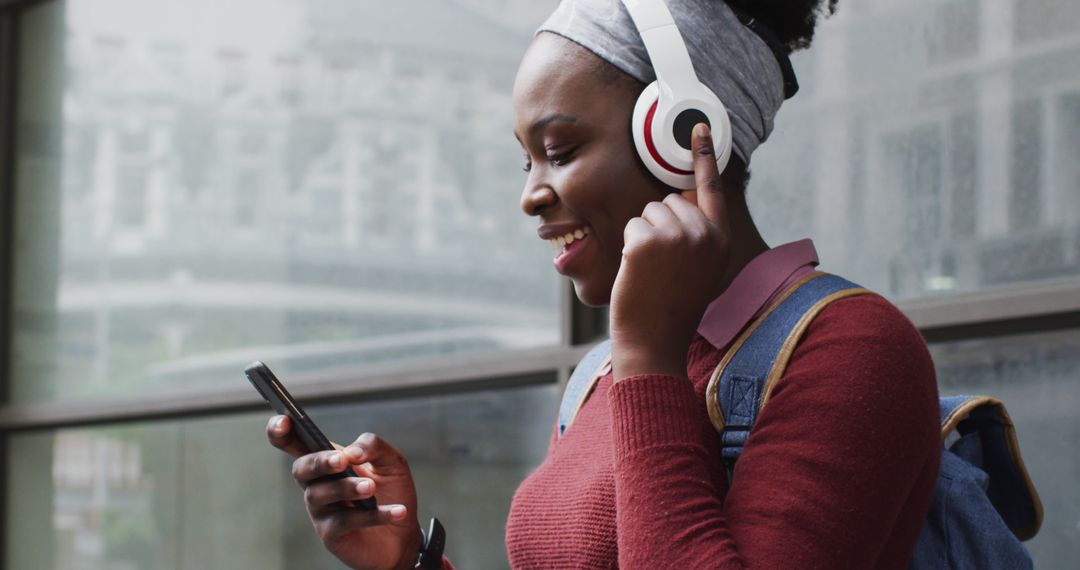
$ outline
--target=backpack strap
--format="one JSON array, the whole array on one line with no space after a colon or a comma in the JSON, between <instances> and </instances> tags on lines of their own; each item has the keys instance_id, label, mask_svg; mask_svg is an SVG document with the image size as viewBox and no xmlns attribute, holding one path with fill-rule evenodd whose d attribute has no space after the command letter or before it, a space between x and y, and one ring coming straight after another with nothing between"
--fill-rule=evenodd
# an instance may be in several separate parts
<instances>
[{"instance_id":1,"label":"backpack strap","mask_svg":"<svg viewBox=\"0 0 1080 570\"><path fill-rule=\"evenodd\" d=\"M761 408L767 401L778 380L783 374L791 356L810 323L825 306L839 299L871 292L837 276L821 272L814 272L793 284L760 316L740 336L724 356L711 377L706 389L707 406L710 419L721 437L721 455L731 478L735 462L741 454Z\"/></svg>"},{"instance_id":2,"label":"backpack strap","mask_svg":"<svg viewBox=\"0 0 1080 570\"><path fill-rule=\"evenodd\" d=\"M1042 503L1021 457L1015 428L1001 400L986 396L950 396L940 398L942 437L948 450L985 472L988 476L987 496L1013 534L1022 541L1032 538L1039 530L1043 517Z\"/></svg>"},{"instance_id":3,"label":"backpack strap","mask_svg":"<svg viewBox=\"0 0 1080 570\"><path fill-rule=\"evenodd\" d=\"M611 340L609 339L600 343L590 350L581 360L575 368L568 382L560 405L558 421L558 437L562 436L593 389L602 372L611 361Z\"/></svg>"}]
</instances>

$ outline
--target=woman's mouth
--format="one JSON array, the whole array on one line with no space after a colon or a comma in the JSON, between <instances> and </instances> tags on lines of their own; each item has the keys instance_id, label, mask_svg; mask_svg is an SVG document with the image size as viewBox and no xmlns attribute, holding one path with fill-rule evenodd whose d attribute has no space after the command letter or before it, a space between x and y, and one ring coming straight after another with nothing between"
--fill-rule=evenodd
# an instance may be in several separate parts
<instances>
[{"instance_id":1,"label":"woman's mouth","mask_svg":"<svg viewBox=\"0 0 1080 570\"><path fill-rule=\"evenodd\" d=\"M591 232L588 226L577 229L562 236L548 240L556 254L553 262L557 270L561 273L565 273L566 268L576 255L587 244Z\"/></svg>"}]
</instances>

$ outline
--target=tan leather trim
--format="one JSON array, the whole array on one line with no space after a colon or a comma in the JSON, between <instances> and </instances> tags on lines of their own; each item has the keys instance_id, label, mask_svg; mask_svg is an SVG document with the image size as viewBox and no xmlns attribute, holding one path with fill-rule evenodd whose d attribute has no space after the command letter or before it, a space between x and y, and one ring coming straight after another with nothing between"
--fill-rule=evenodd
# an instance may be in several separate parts
<instances>
[{"instance_id":1,"label":"tan leather trim","mask_svg":"<svg viewBox=\"0 0 1080 570\"><path fill-rule=\"evenodd\" d=\"M571 415L567 421L567 428L571 425L578 412L591 394L601 376L600 372L606 368L611 362L612 357L610 353L594 371L588 385L579 397L573 410Z\"/></svg>"},{"instance_id":2,"label":"tan leather trim","mask_svg":"<svg viewBox=\"0 0 1080 570\"><path fill-rule=\"evenodd\" d=\"M1011 456L1018 467L1032 498L1035 511L1035 520L1031 526L1013 532L1019 540L1025 541L1035 536L1039 530L1043 521L1044 513L1042 502L1026 468L1021 456L1015 427L1006 409L1001 401L995 398L987 396L978 396L970 399L959 406L950 413L942 424L942 441L957 428L958 424L968 416L972 410L982 405L990 404L998 408L1003 418L1006 436Z\"/></svg>"},{"instance_id":3,"label":"tan leather trim","mask_svg":"<svg viewBox=\"0 0 1080 570\"><path fill-rule=\"evenodd\" d=\"M777 383L782 376L796 347L812 321L823 309L834 301L848 297L873 293L865 288L854 288L836 292L820 300L807 311L796 324L785 340L770 371L766 380L759 409L765 405Z\"/></svg>"},{"instance_id":4,"label":"tan leather trim","mask_svg":"<svg viewBox=\"0 0 1080 570\"><path fill-rule=\"evenodd\" d=\"M722 410L716 395L719 385L719 380L724 370L749 337L779 305L805 283L815 278L825 275L825 272L815 271L795 282L777 298L767 310L756 319L738 338L729 350L724 355L712 374L706 388L706 398L707 408L710 420L715 429L719 432L724 429L725 421Z\"/></svg>"},{"instance_id":5,"label":"tan leather trim","mask_svg":"<svg viewBox=\"0 0 1080 570\"><path fill-rule=\"evenodd\" d=\"M988 404L1000 407L1002 403L997 399L987 396L976 396L966 401L952 411L942 423L941 432L943 441L955 430L959 423L969 415L972 410L984 404Z\"/></svg>"}]
</instances>

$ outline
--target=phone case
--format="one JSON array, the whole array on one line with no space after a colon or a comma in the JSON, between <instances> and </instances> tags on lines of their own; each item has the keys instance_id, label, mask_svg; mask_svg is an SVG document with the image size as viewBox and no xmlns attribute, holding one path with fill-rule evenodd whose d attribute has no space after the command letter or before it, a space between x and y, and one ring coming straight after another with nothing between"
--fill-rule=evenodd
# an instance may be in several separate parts
<instances>
[{"instance_id":1,"label":"phone case","mask_svg":"<svg viewBox=\"0 0 1080 570\"><path fill-rule=\"evenodd\" d=\"M297 436L309 452L326 451L335 449L329 440L293 398L269 368L261 362L257 361L249 365L244 372L249 381L256 390L270 405L277 412L290 418ZM349 467L342 472L327 476L330 480L359 476ZM376 509L376 502L374 498L352 502L365 509Z\"/></svg>"}]
</instances>

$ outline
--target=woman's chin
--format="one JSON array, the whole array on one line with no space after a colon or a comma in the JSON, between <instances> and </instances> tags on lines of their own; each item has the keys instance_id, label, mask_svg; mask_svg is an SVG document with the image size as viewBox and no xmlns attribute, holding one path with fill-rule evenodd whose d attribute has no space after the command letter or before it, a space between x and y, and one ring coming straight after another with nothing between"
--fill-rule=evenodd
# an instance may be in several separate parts
<instances>
[{"instance_id":1,"label":"woman's chin","mask_svg":"<svg viewBox=\"0 0 1080 570\"><path fill-rule=\"evenodd\" d=\"M587 306L592 307L602 307L610 304L611 286L603 287L599 287L598 284L578 279L572 279L576 295L581 302Z\"/></svg>"}]
</instances>

